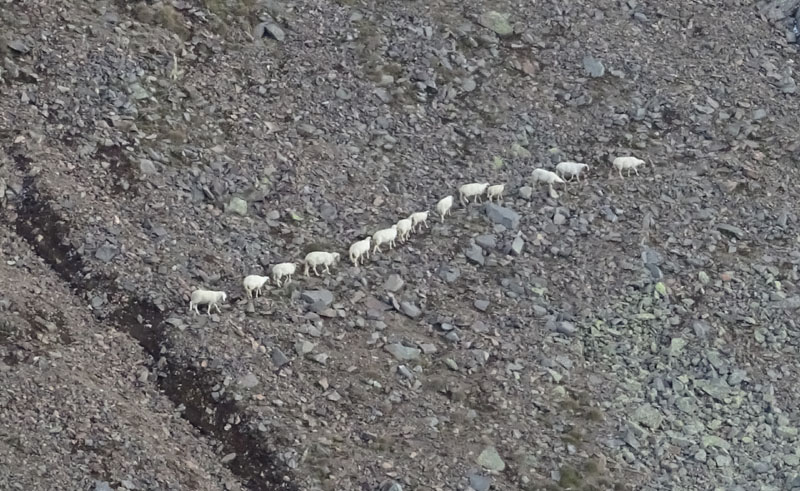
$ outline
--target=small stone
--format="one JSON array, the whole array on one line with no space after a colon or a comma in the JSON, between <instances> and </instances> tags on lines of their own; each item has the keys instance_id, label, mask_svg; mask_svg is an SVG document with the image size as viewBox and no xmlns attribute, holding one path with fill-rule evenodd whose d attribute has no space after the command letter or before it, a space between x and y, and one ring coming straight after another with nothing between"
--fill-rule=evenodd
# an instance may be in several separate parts
<instances>
[{"instance_id":1,"label":"small stone","mask_svg":"<svg viewBox=\"0 0 800 491\"><path fill-rule=\"evenodd\" d=\"M529 186L522 186L519 190L519 194L523 199L530 200L533 194L533 188Z\"/></svg>"},{"instance_id":2,"label":"small stone","mask_svg":"<svg viewBox=\"0 0 800 491\"><path fill-rule=\"evenodd\" d=\"M490 303L488 300L475 300L474 303L475 308L483 312L485 312L487 309Z\"/></svg>"},{"instance_id":3,"label":"small stone","mask_svg":"<svg viewBox=\"0 0 800 491\"><path fill-rule=\"evenodd\" d=\"M395 481L391 480L383 481L379 486L378 491L404 491L401 485Z\"/></svg>"},{"instance_id":4,"label":"small stone","mask_svg":"<svg viewBox=\"0 0 800 491\"><path fill-rule=\"evenodd\" d=\"M142 158L140 161L140 172L144 175L151 175L156 173L157 169L153 161L149 159Z\"/></svg>"},{"instance_id":5,"label":"small stone","mask_svg":"<svg viewBox=\"0 0 800 491\"><path fill-rule=\"evenodd\" d=\"M279 42L284 42L285 38L285 34L283 30L277 25L273 23L265 23L262 33L262 37L265 34Z\"/></svg>"},{"instance_id":6,"label":"small stone","mask_svg":"<svg viewBox=\"0 0 800 491\"><path fill-rule=\"evenodd\" d=\"M402 288L404 284L404 280L397 274L391 274L384 283L383 288L388 291L392 292L396 292Z\"/></svg>"},{"instance_id":7,"label":"small stone","mask_svg":"<svg viewBox=\"0 0 800 491\"><path fill-rule=\"evenodd\" d=\"M305 340L303 340L295 343L294 347L295 351L299 356L303 356L308 353L312 352L315 346L315 344Z\"/></svg>"},{"instance_id":8,"label":"small stone","mask_svg":"<svg viewBox=\"0 0 800 491\"><path fill-rule=\"evenodd\" d=\"M669 349L669 355L672 357L676 357L680 356L684 347L689 343L685 339L678 337L672 338Z\"/></svg>"},{"instance_id":9,"label":"small stone","mask_svg":"<svg viewBox=\"0 0 800 491\"><path fill-rule=\"evenodd\" d=\"M470 92L474 91L477 86L475 81L473 77L469 77L462 82L462 89L466 92Z\"/></svg>"},{"instance_id":10,"label":"small stone","mask_svg":"<svg viewBox=\"0 0 800 491\"><path fill-rule=\"evenodd\" d=\"M556 225L562 225L567 222L566 221L566 217L562 214L560 212L556 211L553 218L553 223Z\"/></svg>"},{"instance_id":11,"label":"small stone","mask_svg":"<svg viewBox=\"0 0 800 491\"><path fill-rule=\"evenodd\" d=\"M150 94L138 83L132 83L129 87L132 97L136 100L141 100L149 98Z\"/></svg>"},{"instance_id":12,"label":"small stone","mask_svg":"<svg viewBox=\"0 0 800 491\"><path fill-rule=\"evenodd\" d=\"M703 339L707 337L711 330L711 326L705 322L700 320L695 320L692 324L693 329L696 337Z\"/></svg>"},{"instance_id":13,"label":"small stone","mask_svg":"<svg viewBox=\"0 0 800 491\"><path fill-rule=\"evenodd\" d=\"M437 352L437 349L435 345L430 343L423 343L419 345L421 350L425 354L432 354Z\"/></svg>"},{"instance_id":14,"label":"small stone","mask_svg":"<svg viewBox=\"0 0 800 491\"><path fill-rule=\"evenodd\" d=\"M709 283L710 279L708 274L704 271L700 271L698 274L698 278L701 283L705 285Z\"/></svg>"},{"instance_id":15,"label":"small stone","mask_svg":"<svg viewBox=\"0 0 800 491\"><path fill-rule=\"evenodd\" d=\"M384 349L391 354L398 360L403 361L408 361L415 360L419 359L421 352L419 349L408 347L398 343L386 345L385 344Z\"/></svg>"},{"instance_id":16,"label":"small stone","mask_svg":"<svg viewBox=\"0 0 800 491\"><path fill-rule=\"evenodd\" d=\"M488 491L491 486L492 481L491 477L475 473L472 473L468 475L469 485L474 491Z\"/></svg>"},{"instance_id":17,"label":"small stone","mask_svg":"<svg viewBox=\"0 0 800 491\"><path fill-rule=\"evenodd\" d=\"M413 319L417 318L422 314L421 309L412 303L407 301L401 301L400 304L400 309L404 314Z\"/></svg>"},{"instance_id":18,"label":"small stone","mask_svg":"<svg viewBox=\"0 0 800 491\"><path fill-rule=\"evenodd\" d=\"M322 365L325 365L330 355L326 353L320 353L313 356L312 360Z\"/></svg>"},{"instance_id":19,"label":"small stone","mask_svg":"<svg viewBox=\"0 0 800 491\"><path fill-rule=\"evenodd\" d=\"M275 347L271 353L271 360L274 365L279 368L289 363L289 360L283 352L279 348Z\"/></svg>"},{"instance_id":20,"label":"small stone","mask_svg":"<svg viewBox=\"0 0 800 491\"><path fill-rule=\"evenodd\" d=\"M503 226L508 229L515 229L519 226L520 218L519 214L513 210L489 202L485 207L485 211L488 217L492 222Z\"/></svg>"},{"instance_id":21,"label":"small stone","mask_svg":"<svg viewBox=\"0 0 800 491\"><path fill-rule=\"evenodd\" d=\"M729 236L734 237L740 240L744 238L746 234L744 230L738 227L727 224L717 224L716 227L720 232Z\"/></svg>"},{"instance_id":22,"label":"small stone","mask_svg":"<svg viewBox=\"0 0 800 491\"><path fill-rule=\"evenodd\" d=\"M95 253L95 257L99 260L105 262L110 262L119 252L118 248L110 244L104 244L97 249Z\"/></svg>"},{"instance_id":23,"label":"small stone","mask_svg":"<svg viewBox=\"0 0 800 491\"><path fill-rule=\"evenodd\" d=\"M317 290L307 290L303 291L301 296L303 300L311 304L315 304L320 303L326 308L333 303L334 299L333 294L329 290L323 289Z\"/></svg>"},{"instance_id":24,"label":"small stone","mask_svg":"<svg viewBox=\"0 0 800 491\"><path fill-rule=\"evenodd\" d=\"M342 100L349 100L352 98L352 94L344 88L340 88L336 90L336 97Z\"/></svg>"},{"instance_id":25,"label":"small stone","mask_svg":"<svg viewBox=\"0 0 800 491\"><path fill-rule=\"evenodd\" d=\"M521 236L517 236L514 240L511 245L511 253L516 256L521 255L525 243Z\"/></svg>"},{"instance_id":26,"label":"small stone","mask_svg":"<svg viewBox=\"0 0 800 491\"><path fill-rule=\"evenodd\" d=\"M578 329L573 323L566 321L563 321L556 323L555 332L571 337L577 334Z\"/></svg>"},{"instance_id":27,"label":"small stone","mask_svg":"<svg viewBox=\"0 0 800 491\"><path fill-rule=\"evenodd\" d=\"M104 481L95 481L94 484L94 491L113 491L113 490L108 482Z\"/></svg>"},{"instance_id":28,"label":"small stone","mask_svg":"<svg viewBox=\"0 0 800 491\"><path fill-rule=\"evenodd\" d=\"M477 22L482 26L494 31L498 36L506 36L513 33L513 28L508 20L508 14L504 14L493 10L482 13Z\"/></svg>"},{"instance_id":29,"label":"small stone","mask_svg":"<svg viewBox=\"0 0 800 491\"><path fill-rule=\"evenodd\" d=\"M532 155L530 151L518 143L513 143L511 147L511 151L514 156L521 158L530 158Z\"/></svg>"},{"instance_id":30,"label":"small stone","mask_svg":"<svg viewBox=\"0 0 800 491\"><path fill-rule=\"evenodd\" d=\"M21 54L25 54L29 52L30 48L22 41L18 39L16 39L7 42L6 46L12 50L17 52Z\"/></svg>"},{"instance_id":31,"label":"small stone","mask_svg":"<svg viewBox=\"0 0 800 491\"><path fill-rule=\"evenodd\" d=\"M497 244L495 235L488 234L486 235L480 235L475 238L476 244L485 250L490 251L495 249Z\"/></svg>"},{"instance_id":32,"label":"small stone","mask_svg":"<svg viewBox=\"0 0 800 491\"><path fill-rule=\"evenodd\" d=\"M632 415L633 420L643 425L655 430L659 429L663 421L663 416L659 410L650 404L645 404L635 410Z\"/></svg>"},{"instance_id":33,"label":"small stone","mask_svg":"<svg viewBox=\"0 0 800 491\"><path fill-rule=\"evenodd\" d=\"M481 265L481 266L485 264L485 259L483 255L483 250L477 245L473 245L468 248L465 252L466 257L472 262Z\"/></svg>"},{"instance_id":34,"label":"small stone","mask_svg":"<svg viewBox=\"0 0 800 491\"><path fill-rule=\"evenodd\" d=\"M259 384L259 380L257 376L251 373L249 373L239 379L238 383L245 388L254 388Z\"/></svg>"},{"instance_id":35,"label":"small stone","mask_svg":"<svg viewBox=\"0 0 800 491\"><path fill-rule=\"evenodd\" d=\"M247 213L248 203L244 200L238 197L234 197L230 199L227 208L226 206L226 211L230 213L235 213L241 216L245 216Z\"/></svg>"},{"instance_id":36,"label":"small stone","mask_svg":"<svg viewBox=\"0 0 800 491\"><path fill-rule=\"evenodd\" d=\"M602 77L605 72L605 67L601 61L589 55L588 55L583 58L583 68L591 77L595 78Z\"/></svg>"},{"instance_id":37,"label":"small stone","mask_svg":"<svg viewBox=\"0 0 800 491\"><path fill-rule=\"evenodd\" d=\"M484 449L479 455L477 459L477 463L488 470L499 472L505 469L506 465L500 456L495 447L489 446Z\"/></svg>"},{"instance_id":38,"label":"small stone","mask_svg":"<svg viewBox=\"0 0 800 491\"><path fill-rule=\"evenodd\" d=\"M455 282L460 276L460 270L456 267L445 264L442 264L439 269L438 274L440 278L444 281L449 284Z\"/></svg>"}]
</instances>

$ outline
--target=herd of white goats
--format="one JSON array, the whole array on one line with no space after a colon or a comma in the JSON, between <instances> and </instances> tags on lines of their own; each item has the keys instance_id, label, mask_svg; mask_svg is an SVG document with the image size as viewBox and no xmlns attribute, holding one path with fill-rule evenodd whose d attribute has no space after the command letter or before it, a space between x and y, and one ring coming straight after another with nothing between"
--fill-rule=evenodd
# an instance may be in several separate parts
<instances>
[{"instance_id":1,"label":"herd of white goats","mask_svg":"<svg viewBox=\"0 0 800 491\"><path fill-rule=\"evenodd\" d=\"M427 226L428 211L414 212L408 217L400 220L389 228L378 230L374 234L352 244L349 249L349 257L354 265L369 258L370 250L374 253L380 251L381 245L388 244L389 249L394 248L396 238L404 243L411 232L416 231L418 226ZM570 181L575 178L580 182L580 174L588 168L588 164L566 161L558 164L555 172L539 168L534 170L532 174L533 181L548 184L552 190L553 184L566 184L562 177ZM495 198L501 199L505 184L490 185L486 183L471 183L460 186L458 190L461 204L467 205L470 198L475 198L475 202L480 202L480 197L485 194L490 202ZM214 308L221 313L218 303L227 300L226 292L198 289L191 293L190 310L194 314L199 314L198 305L207 305L207 315ZM303 260L305 276L309 276L309 269L319 276L317 267L324 266L324 273L330 273L329 267L340 260L339 252L314 251L308 253ZM278 288L285 277L287 285L298 267L296 262L285 262L274 265L272 269L272 278ZM244 278L242 285L248 298L260 295L262 287L268 282L270 276L249 275ZM637 168L646 162L635 157L627 156L614 158L612 165L623 178L622 171L627 170L629 176L632 169L638 176ZM435 207L442 221L448 215L453 204L453 195L448 195L440 200Z\"/></svg>"}]
</instances>

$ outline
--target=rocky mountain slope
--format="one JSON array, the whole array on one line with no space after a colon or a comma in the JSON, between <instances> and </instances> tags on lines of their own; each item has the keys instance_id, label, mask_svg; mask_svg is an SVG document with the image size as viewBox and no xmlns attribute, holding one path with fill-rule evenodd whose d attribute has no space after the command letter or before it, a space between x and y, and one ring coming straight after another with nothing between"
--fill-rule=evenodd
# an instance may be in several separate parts
<instances>
[{"instance_id":1,"label":"rocky mountain slope","mask_svg":"<svg viewBox=\"0 0 800 491\"><path fill-rule=\"evenodd\" d=\"M0 276L0 485L3 489L364 490L530 489L763 490L800 489L798 390L798 235L796 35L794 3L593 1L508 3L206 0L162 1L6 1L0 12L0 178L2 269ZM432 214L425 229L356 269L345 259L320 278L303 276L248 303L240 279L319 248L346 254L349 244L424 208L471 181L507 184L501 208L456 205L444 223ZM589 179L549 191L528 181L532 170L564 160L589 163ZM220 314L191 316L188 295L196 287L225 290L230 295ZM639 174L623 178L611 170L610 159L626 153L647 159Z\"/></svg>"}]
</instances>

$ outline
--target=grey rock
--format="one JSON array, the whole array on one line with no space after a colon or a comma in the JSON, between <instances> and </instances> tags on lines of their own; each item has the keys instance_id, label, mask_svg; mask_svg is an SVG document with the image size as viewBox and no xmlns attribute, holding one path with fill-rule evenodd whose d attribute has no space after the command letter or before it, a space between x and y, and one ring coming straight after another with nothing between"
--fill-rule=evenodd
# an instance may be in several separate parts
<instances>
[{"instance_id":1,"label":"grey rock","mask_svg":"<svg viewBox=\"0 0 800 491\"><path fill-rule=\"evenodd\" d=\"M475 300L474 303L475 308L483 312L487 310L490 303L488 300L484 300L478 299L480 300Z\"/></svg>"},{"instance_id":2,"label":"grey rock","mask_svg":"<svg viewBox=\"0 0 800 491\"><path fill-rule=\"evenodd\" d=\"M465 254L468 259L472 262L481 265L481 266L485 264L485 259L483 255L483 250L477 245L473 245L465 250Z\"/></svg>"},{"instance_id":3,"label":"grey rock","mask_svg":"<svg viewBox=\"0 0 800 491\"><path fill-rule=\"evenodd\" d=\"M108 482L104 481L95 481L94 484L94 491L113 491L113 490Z\"/></svg>"},{"instance_id":4,"label":"grey rock","mask_svg":"<svg viewBox=\"0 0 800 491\"><path fill-rule=\"evenodd\" d=\"M150 96L149 92L145 89L138 83L134 83L129 86L129 88L132 97L136 100L141 100L149 98Z\"/></svg>"},{"instance_id":5,"label":"grey rock","mask_svg":"<svg viewBox=\"0 0 800 491\"><path fill-rule=\"evenodd\" d=\"M513 143L511 147L511 151L514 156L521 158L530 158L532 155L529 150L518 143Z\"/></svg>"},{"instance_id":6,"label":"grey rock","mask_svg":"<svg viewBox=\"0 0 800 491\"><path fill-rule=\"evenodd\" d=\"M477 463L483 467L491 471L499 472L504 470L506 466L505 462L502 459L494 446L488 446L480 453L477 459Z\"/></svg>"},{"instance_id":7,"label":"grey rock","mask_svg":"<svg viewBox=\"0 0 800 491\"><path fill-rule=\"evenodd\" d=\"M741 240L745 237L746 234L744 230L738 227L727 224L717 224L716 227L719 231L729 236L731 236Z\"/></svg>"},{"instance_id":8,"label":"grey rock","mask_svg":"<svg viewBox=\"0 0 800 491\"><path fill-rule=\"evenodd\" d=\"M438 273L439 277L447 283L452 283L458 280L460 276L460 270L456 267L445 264L442 264L439 269Z\"/></svg>"},{"instance_id":9,"label":"grey rock","mask_svg":"<svg viewBox=\"0 0 800 491\"><path fill-rule=\"evenodd\" d=\"M515 229L519 226L520 216L517 212L508 208L493 204L492 202L485 205L485 211L488 217L492 222L503 226L508 229Z\"/></svg>"},{"instance_id":10,"label":"grey rock","mask_svg":"<svg viewBox=\"0 0 800 491\"><path fill-rule=\"evenodd\" d=\"M636 409L631 416L633 421L655 430L659 429L663 421L664 417L658 409L649 404L644 404Z\"/></svg>"},{"instance_id":11,"label":"grey rock","mask_svg":"<svg viewBox=\"0 0 800 491\"><path fill-rule=\"evenodd\" d=\"M305 340L302 340L295 343L294 348L296 353L300 356L304 356L304 355L314 350L315 344Z\"/></svg>"},{"instance_id":12,"label":"grey rock","mask_svg":"<svg viewBox=\"0 0 800 491\"><path fill-rule=\"evenodd\" d=\"M578 329L573 323L566 321L556 322L555 328L555 332L568 336L572 336L577 335Z\"/></svg>"},{"instance_id":13,"label":"grey rock","mask_svg":"<svg viewBox=\"0 0 800 491\"><path fill-rule=\"evenodd\" d=\"M410 361L419 359L421 353L420 349L408 347L398 343L384 345L384 349L391 354L398 360L403 361Z\"/></svg>"},{"instance_id":14,"label":"grey rock","mask_svg":"<svg viewBox=\"0 0 800 491\"><path fill-rule=\"evenodd\" d=\"M489 29L496 33L499 36L506 36L513 33L513 28L508 20L508 14L504 14L493 10L484 12L479 16L478 21L480 25Z\"/></svg>"},{"instance_id":15,"label":"grey rock","mask_svg":"<svg viewBox=\"0 0 800 491\"><path fill-rule=\"evenodd\" d=\"M248 202L238 197L234 197L230 199L230 200L225 210L230 213L235 213L239 215L244 216L247 214Z\"/></svg>"},{"instance_id":16,"label":"grey rock","mask_svg":"<svg viewBox=\"0 0 800 491\"><path fill-rule=\"evenodd\" d=\"M271 352L271 360L274 365L279 368L289 363L289 360L285 354L278 347L274 347Z\"/></svg>"},{"instance_id":17,"label":"grey rock","mask_svg":"<svg viewBox=\"0 0 800 491\"><path fill-rule=\"evenodd\" d=\"M491 486L492 481L491 477L476 473L473 472L468 475L469 484L471 488L475 491L488 491Z\"/></svg>"},{"instance_id":18,"label":"grey rock","mask_svg":"<svg viewBox=\"0 0 800 491\"><path fill-rule=\"evenodd\" d=\"M651 263L646 263L644 266L654 281L658 281L663 279L663 273L660 268L656 265Z\"/></svg>"},{"instance_id":19,"label":"grey rock","mask_svg":"<svg viewBox=\"0 0 800 491\"><path fill-rule=\"evenodd\" d=\"M583 58L583 67L587 74L594 78L602 77L605 72L605 67L601 61L589 55L588 55Z\"/></svg>"},{"instance_id":20,"label":"grey rock","mask_svg":"<svg viewBox=\"0 0 800 491\"><path fill-rule=\"evenodd\" d=\"M255 387L259 384L259 380L257 376L251 373L248 373L239 379L238 384L246 388L251 388Z\"/></svg>"},{"instance_id":21,"label":"grey rock","mask_svg":"<svg viewBox=\"0 0 800 491\"><path fill-rule=\"evenodd\" d=\"M432 354L437 352L437 349L435 345L430 343L423 343L419 345L423 353L428 354Z\"/></svg>"},{"instance_id":22,"label":"grey rock","mask_svg":"<svg viewBox=\"0 0 800 491\"><path fill-rule=\"evenodd\" d=\"M513 241L511 245L511 253L516 256L519 256L522 252L524 248L525 243L521 236L517 236Z\"/></svg>"},{"instance_id":23,"label":"grey rock","mask_svg":"<svg viewBox=\"0 0 800 491\"><path fill-rule=\"evenodd\" d=\"M336 97L342 100L349 100L352 98L352 94L344 88L340 88L336 90Z\"/></svg>"},{"instance_id":24,"label":"grey rock","mask_svg":"<svg viewBox=\"0 0 800 491\"><path fill-rule=\"evenodd\" d=\"M157 173L157 169L153 161L149 159L142 158L139 165L140 171L143 175L151 175Z\"/></svg>"},{"instance_id":25,"label":"grey rock","mask_svg":"<svg viewBox=\"0 0 800 491\"><path fill-rule=\"evenodd\" d=\"M302 292L301 298L305 301L312 304L321 303L326 307L333 303L334 298L333 294L329 290L323 289L317 290L306 290Z\"/></svg>"},{"instance_id":26,"label":"grey rock","mask_svg":"<svg viewBox=\"0 0 800 491\"><path fill-rule=\"evenodd\" d=\"M95 257L99 260L104 262L108 262L112 260L119 252L118 248L110 244L104 244L97 249L95 253Z\"/></svg>"},{"instance_id":27,"label":"grey rock","mask_svg":"<svg viewBox=\"0 0 800 491\"><path fill-rule=\"evenodd\" d=\"M696 320L691 324L696 337L703 339L707 338L711 330L711 326L704 321L700 320Z\"/></svg>"},{"instance_id":28,"label":"grey rock","mask_svg":"<svg viewBox=\"0 0 800 491\"><path fill-rule=\"evenodd\" d=\"M469 77L462 82L462 87L465 92L470 92L474 91L477 86L476 82L475 82L474 78L470 77Z\"/></svg>"},{"instance_id":29,"label":"grey rock","mask_svg":"<svg viewBox=\"0 0 800 491\"><path fill-rule=\"evenodd\" d=\"M285 34L283 30L276 24L272 23L264 23L262 32L260 37L267 35L272 38L279 42L284 42L285 38Z\"/></svg>"},{"instance_id":30,"label":"grey rock","mask_svg":"<svg viewBox=\"0 0 800 491\"><path fill-rule=\"evenodd\" d=\"M400 304L400 309L404 314L413 319L418 318L422 313L421 309L412 303L407 301L401 301Z\"/></svg>"},{"instance_id":31,"label":"grey rock","mask_svg":"<svg viewBox=\"0 0 800 491\"><path fill-rule=\"evenodd\" d=\"M30 49L22 40L16 39L7 42L6 46L12 50L21 54L29 53Z\"/></svg>"},{"instance_id":32,"label":"grey rock","mask_svg":"<svg viewBox=\"0 0 800 491\"><path fill-rule=\"evenodd\" d=\"M524 186L519 189L519 194L523 199L530 200L533 194L533 188L529 186Z\"/></svg>"},{"instance_id":33,"label":"grey rock","mask_svg":"<svg viewBox=\"0 0 800 491\"><path fill-rule=\"evenodd\" d=\"M560 211L556 211L553 217L553 223L556 225L562 225L566 222L566 218Z\"/></svg>"},{"instance_id":34,"label":"grey rock","mask_svg":"<svg viewBox=\"0 0 800 491\"><path fill-rule=\"evenodd\" d=\"M482 248L488 251L494 250L497 245L497 240L495 235L489 234L484 235L478 235L475 239L476 244Z\"/></svg>"},{"instance_id":35,"label":"grey rock","mask_svg":"<svg viewBox=\"0 0 800 491\"><path fill-rule=\"evenodd\" d=\"M388 480L383 482L379 486L378 491L403 491L402 486L397 482L393 480Z\"/></svg>"},{"instance_id":36,"label":"grey rock","mask_svg":"<svg viewBox=\"0 0 800 491\"><path fill-rule=\"evenodd\" d=\"M397 274L391 274L384 283L383 288L388 291L392 292L396 292L402 288L404 284L404 280Z\"/></svg>"},{"instance_id":37,"label":"grey rock","mask_svg":"<svg viewBox=\"0 0 800 491\"><path fill-rule=\"evenodd\" d=\"M680 356L683 351L684 347L688 344L688 341L680 337L676 337L671 339L671 341L668 352L671 357L676 357Z\"/></svg>"},{"instance_id":38,"label":"grey rock","mask_svg":"<svg viewBox=\"0 0 800 491\"><path fill-rule=\"evenodd\" d=\"M657 250L647 247L642 251L641 257L644 264L648 264L661 265L663 262L663 257Z\"/></svg>"}]
</instances>

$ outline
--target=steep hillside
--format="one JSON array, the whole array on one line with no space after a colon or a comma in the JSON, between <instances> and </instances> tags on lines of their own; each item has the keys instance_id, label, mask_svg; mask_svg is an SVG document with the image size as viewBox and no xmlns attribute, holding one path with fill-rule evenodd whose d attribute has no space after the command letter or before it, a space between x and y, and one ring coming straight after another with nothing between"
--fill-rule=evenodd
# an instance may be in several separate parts
<instances>
[{"instance_id":1,"label":"steep hillside","mask_svg":"<svg viewBox=\"0 0 800 491\"><path fill-rule=\"evenodd\" d=\"M7 489L489 490L607 490L800 489L798 324L800 241L796 185L799 105L794 69L798 55L794 3L593 1L507 3L206 0L174 1L7 1L0 13L0 182L2 263L0 267L0 488ZM347 259L349 244L435 203L467 182L506 183L501 207L456 204L444 222L432 212L425 227L356 268ZM250 303L240 287L246 274L267 274L274 263L300 260L311 250L339 251L343 260L321 276L304 277L301 266L289 285L269 284L263 296ZM589 163L587 178L550 190L529 180L533 169L566 160ZM222 313L190 315L189 294L197 287L228 292ZM647 161L624 178L611 168L612 158L630 153Z\"/></svg>"}]
</instances>

